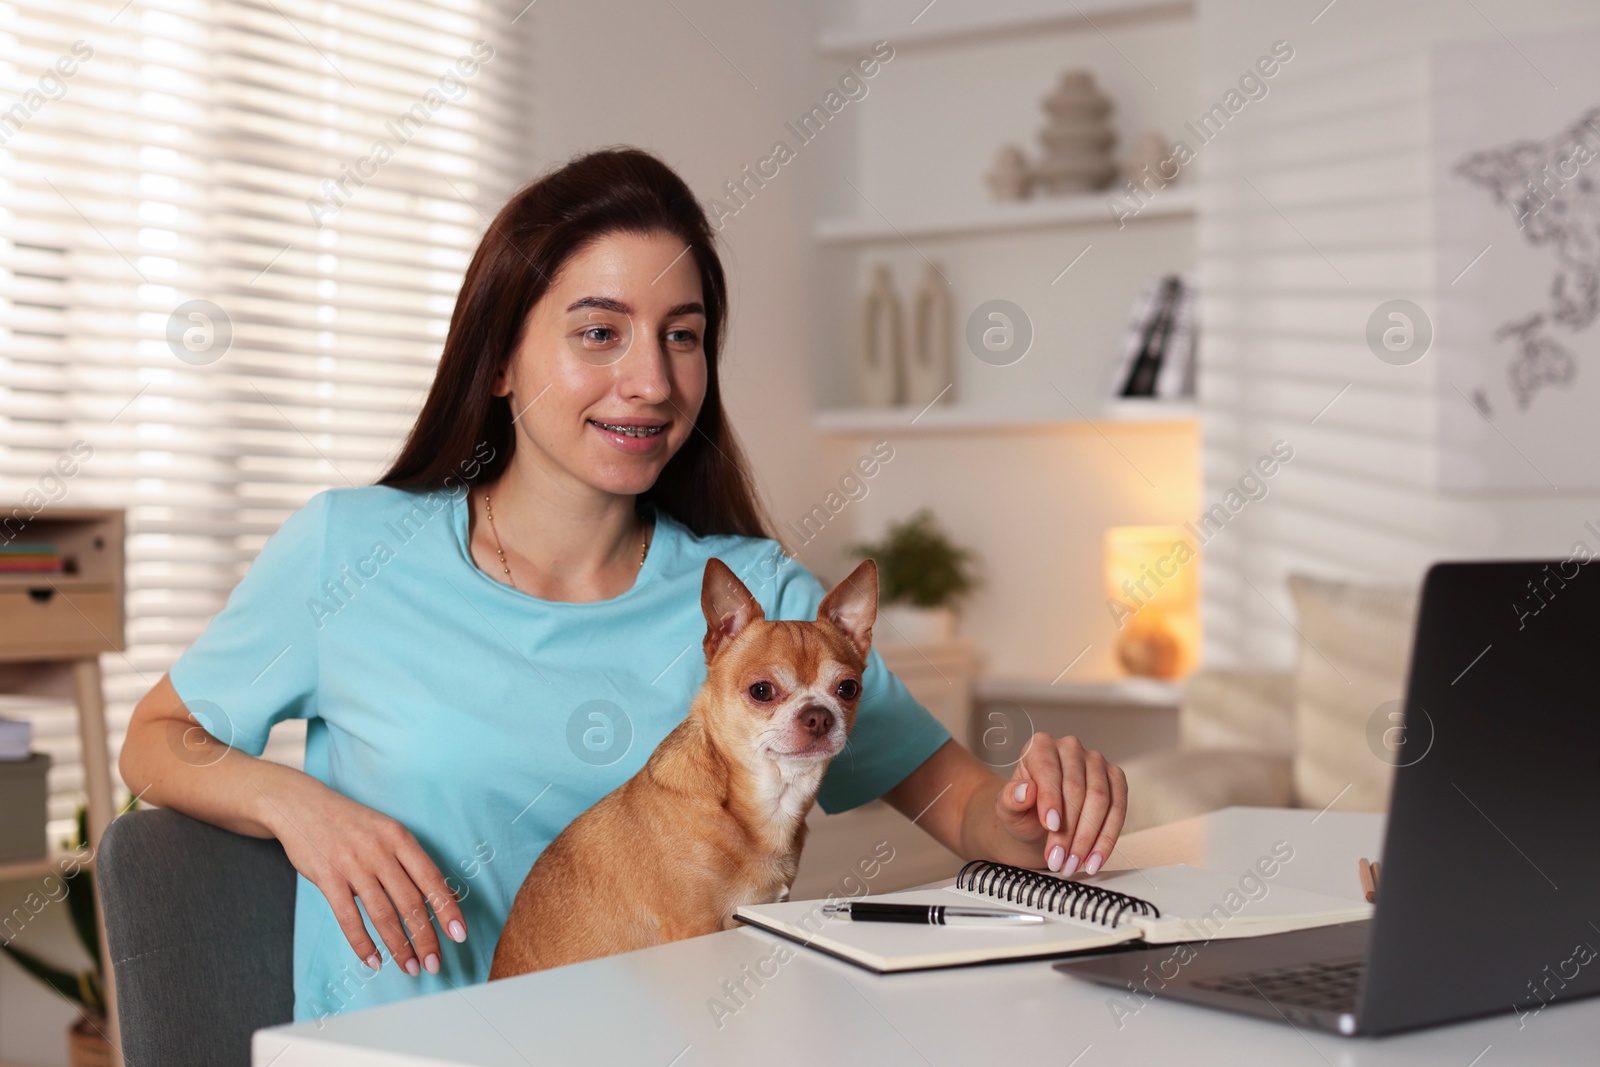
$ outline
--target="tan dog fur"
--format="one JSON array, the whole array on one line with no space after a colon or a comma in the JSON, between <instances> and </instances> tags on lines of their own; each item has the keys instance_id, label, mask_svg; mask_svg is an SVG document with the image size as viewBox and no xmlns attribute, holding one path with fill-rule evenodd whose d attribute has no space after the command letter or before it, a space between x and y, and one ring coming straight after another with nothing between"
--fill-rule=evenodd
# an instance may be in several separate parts
<instances>
[{"instance_id":1,"label":"tan dog fur","mask_svg":"<svg viewBox=\"0 0 1600 1067\"><path fill-rule=\"evenodd\" d=\"M783 899L796 874L812 807L824 772L853 729L878 598L877 565L867 559L821 601L816 621L767 621L755 598L723 562L713 557L706 564L702 592L708 674L684 721L662 741L639 772L574 820L543 851L518 892L496 948L489 980L582 961L731 928L734 907ZM772 687L770 700L760 701L758 682Z\"/></svg>"}]
</instances>

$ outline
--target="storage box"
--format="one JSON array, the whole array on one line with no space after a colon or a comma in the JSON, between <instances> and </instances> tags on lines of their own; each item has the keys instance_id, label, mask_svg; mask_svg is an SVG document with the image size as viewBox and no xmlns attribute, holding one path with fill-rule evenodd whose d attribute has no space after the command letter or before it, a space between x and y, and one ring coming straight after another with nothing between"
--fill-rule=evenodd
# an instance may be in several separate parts
<instances>
[{"instance_id":1,"label":"storage box","mask_svg":"<svg viewBox=\"0 0 1600 1067\"><path fill-rule=\"evenodd\" d=\"M47 773L51 763L51 757L45 752L33 752L27 760L0 760L0 863L45 859L49 853L46 833L47 813Z\"/></svg>"}]
</instances>

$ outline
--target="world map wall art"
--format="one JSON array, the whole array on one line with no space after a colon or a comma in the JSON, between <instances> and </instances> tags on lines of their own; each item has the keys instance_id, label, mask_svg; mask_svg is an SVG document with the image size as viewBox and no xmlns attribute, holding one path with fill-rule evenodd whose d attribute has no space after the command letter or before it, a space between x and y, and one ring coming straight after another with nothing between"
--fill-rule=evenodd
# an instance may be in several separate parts
<instances>
[{"instance_id":1,"label":"world map wall art","mask_svg":"<svg viewBox=\"0 0 1600 1067\"><path fill-rule=\"evenodd\" d=\"M1438 410L1438 477L1441 487L1460 490L1581 489L1600 486L1600 63L1600 32L1571 32L1516 39L1495 38L1437 48L1432 57L1432 197L1434 209L1434 344Z\"/></svg>"}]
</instances>

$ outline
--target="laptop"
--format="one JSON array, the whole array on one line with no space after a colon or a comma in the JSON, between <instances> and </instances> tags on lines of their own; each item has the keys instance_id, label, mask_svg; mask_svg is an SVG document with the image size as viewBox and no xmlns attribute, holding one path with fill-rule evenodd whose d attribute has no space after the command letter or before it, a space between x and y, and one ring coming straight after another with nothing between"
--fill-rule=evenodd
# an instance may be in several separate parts
<instances>
[{"instance_id":1,"label":"laptop","mask_svg":"<svg viewBox=\"0 0 1600 1067\"><path fill-rule=\"evenodd\" d=\"M1258 938L1194 943L1183 964L1154 967L1152 953L1173 957L1170 947L1063 961L1054 969L1093 982L1349 1035L1381 1035L1494 1013L1539 1011L1547 1005L1600 993L1600 704L1600 564L1569 561L1444 563L1431 567L1424 581L1404 703L1405 741L1395 767L1375 908L1369 920Z\"/></svg>"}]
</instances>

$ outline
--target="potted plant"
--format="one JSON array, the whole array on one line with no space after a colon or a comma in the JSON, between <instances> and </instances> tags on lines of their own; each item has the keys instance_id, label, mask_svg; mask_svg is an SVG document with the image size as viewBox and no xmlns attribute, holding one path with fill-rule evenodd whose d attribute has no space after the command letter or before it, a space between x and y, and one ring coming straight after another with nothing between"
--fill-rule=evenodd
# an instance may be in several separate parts
<instances>
[{"instance_id":1,"label":"potted plant","mask_svg":"<svg viewBox=\"0 0 1600 1067\"><path fill-rule=\"evenodd\" d=\"M91 962L90 969L77 973L57 967L14 945L0 945L3 950L26 971L78 1006L81 1017L68 1029L69 1063L72 1067L109 1067L114 1062L112 1046L106 1035L108 1028L100 962L100 940L95 905L95 887L92 872L87 866L73 863L73 870L62 875L70 918L78 939ZM80 805L77 811L77 841L63 841L64 848L79 854L88 839L86 809Z\"/></svg>"},{"instance_id":2,"label":"potted plant","mask_svg":"<svg viewBox=\"0 0 1600 1067\"><path fill-rule=\"evenodd\" d=\"M955 603L980 584L972 569L974 553L951 542L938 525L931 511L925 507L902 522L890 524L886 537L879 543L857 543L847 546L847 551L862 558L873 557L878 564L880 588L879 618L886 623L884 638L910 643L946 641L954 638L957 619Z\"/></svg>"}]
</instances>

